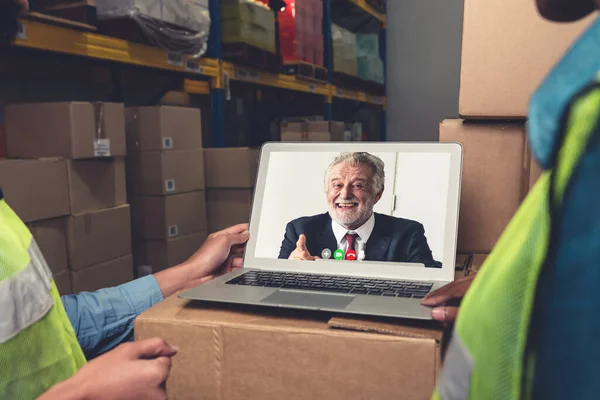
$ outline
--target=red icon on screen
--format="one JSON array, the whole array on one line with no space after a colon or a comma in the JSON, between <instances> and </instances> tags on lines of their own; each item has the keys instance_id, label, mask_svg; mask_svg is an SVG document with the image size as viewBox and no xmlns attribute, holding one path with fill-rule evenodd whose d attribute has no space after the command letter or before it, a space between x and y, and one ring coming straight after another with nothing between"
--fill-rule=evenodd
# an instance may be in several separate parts
<instances>
[{"instance_id":1,"label":"red icon on screen","mask_svg":"<svg viewBox=\"0 0 600 400\"><path fill-rule=\"evenodd\" d=\"M357 259L357 255L356 251L352 250L348 250L346 254L346 259L349 261L354 261Z\"/></svg>"}]
</instances>

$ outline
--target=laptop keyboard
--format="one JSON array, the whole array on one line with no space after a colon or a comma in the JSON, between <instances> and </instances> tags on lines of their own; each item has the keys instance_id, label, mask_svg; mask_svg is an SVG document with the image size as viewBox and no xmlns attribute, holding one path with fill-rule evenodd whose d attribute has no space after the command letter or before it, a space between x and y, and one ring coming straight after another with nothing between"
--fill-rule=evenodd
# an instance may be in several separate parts
<instances>
[{"instance_id":1,"label":"laptop keyboard","mask_svg":"<svg viewBox=\"0 0 600 400\"><path fill-rule=\"evenodd\" d=\"M432 289L433 283L424 282L374 279L351 277L295 273L272 271L250 271L227 282L226 284L288 289L338 293L364 295L422 299Z\"/></svg>"}]
</instances>

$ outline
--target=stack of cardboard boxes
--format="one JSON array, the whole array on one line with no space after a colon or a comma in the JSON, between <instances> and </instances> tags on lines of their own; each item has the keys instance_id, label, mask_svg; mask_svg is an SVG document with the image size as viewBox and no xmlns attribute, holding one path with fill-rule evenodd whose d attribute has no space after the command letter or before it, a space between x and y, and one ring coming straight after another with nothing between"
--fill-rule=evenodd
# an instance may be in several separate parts
<instances>
[{"instance_id":1,"label":"stack of cardboard boxes","mask_svg":"<svg viewBox=\"0 0 600 400\"><path fill-rule=\"evenodd\" d=\"M123 104L70 102L57 103L11 105L6 107L6 132L7 152L10 159L0 163L0 175L7 200L17 213L29 226L47 260L62 293L91 291L124 283L133 279L129 218L130 211L126 201L125 169L124 158L126 152Z\"/></svg>"},{"instance_id":2,"label":"stack of cardboard boxes","mask_svg":"<svg viewBox=\"0 0 600 400\"><path fill-rule=\"evenodd\" d=\"M208 232L213 233L237 224L249 222L258 166L259 150L252 148L224 148L220 149L205 149L205 161L207 196Z\"/></svg>"},{"instance_id":3,"label":"stack of cardboard boxes","mask_svg":"<svg viewBox=\"0 0 600 400\"><path fill-rule=\"evenodd\" d=\"M524 198L542 172L532 157L527 141L526 124L529 98L548 72L569 46L590 22L591 18L575 24L556 24L545 21L539 14L533 1L508 0L503 2L482 0L465 0L459 111L463 120L444 120L440 126L440 141L459 142L463 145L464 159L458 244L458 251L469 259L468 272L475 272L492 249Z\"/></svg>"},{"instance_id":4,"label":"stack of cardboard boxes","mask_svg":"<svg viewBox=\"0 0 600 400\"><path fill-rule=\"evenodd\" d=\"M132 218L134 251L136 268L143 266L151 266L153 273L186 261L202 244L206 237L206 215L204 167L200 110L191 108L164 106L155 107L135 107L126 109L128 159L127 168L129 197L132 205Z\"/></svg>"},{"instance_id":5,"label":"stack of cardboard boxes","mask_svg":"<svg viewBox=\"0 0 600 400\"><path fill-rule=\"evenodd\" d=\"M343 122L315 121L302 121L300 122L282 122L280 126L281 141L286 142L292 141L293 142L305 141L318 142L345 141L351 140L350 132L346 133Z\"/></svg>"}]
</instances>

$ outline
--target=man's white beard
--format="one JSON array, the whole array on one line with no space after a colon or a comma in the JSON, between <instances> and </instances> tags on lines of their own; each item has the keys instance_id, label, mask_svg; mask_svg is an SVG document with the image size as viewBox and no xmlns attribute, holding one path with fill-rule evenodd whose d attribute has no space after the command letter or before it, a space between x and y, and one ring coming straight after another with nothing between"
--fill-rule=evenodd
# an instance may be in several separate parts
<instances>
[{"instance_id":1,"label":"man's white beard","mask_svg":"<svg viewBox=\"0 0 600 400\"><path fill-rule=\"evenodd\" d=\"M360 204L352 210L348 211L344 211L340 209L335 204L330 209L329 213L331 218L339 224L345 227L351 227L352 229L356 229L366 222L371 216L373 212L373 208L374 204L370 204L371 202L366 203L368 204Z\"/></svg>"}]
</instances>

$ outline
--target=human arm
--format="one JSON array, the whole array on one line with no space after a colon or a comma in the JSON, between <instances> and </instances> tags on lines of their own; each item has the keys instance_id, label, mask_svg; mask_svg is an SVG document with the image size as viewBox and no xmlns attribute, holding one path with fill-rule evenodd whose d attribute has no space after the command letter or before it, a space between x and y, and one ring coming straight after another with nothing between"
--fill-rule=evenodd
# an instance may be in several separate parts
<instances>
[{"instance_id":1,"label":"human arm","mask_svg":"<svg viewBox=\"0 0 600 400\"><path fill-rule=\"evenodd\" d=\"M432 318L445 325L453 324L456 319L459 310L460 302L467 292L476 276L477 275L470 275L456 280L451 283L428 294L421 302L422 305L432 307Z\"/></svg>"},{"instance_id":2,"label":"human arm","mask_svg":"<svg viewBox=\"0 0 600 400\"><path fill-rule=\"evenodd\" d=\"M91 359L110 350L121 343L133 340L133 322L137 316L160 301L180 291L197 286L213 277L230 271L241 266L241 255L248 237L247 224L241 224L210 235L202 246L195 254L182 264L113 288L103 289L92 293L88 292L62 297L63 304L86 357Z\"/></svg>"}]
</instances>

